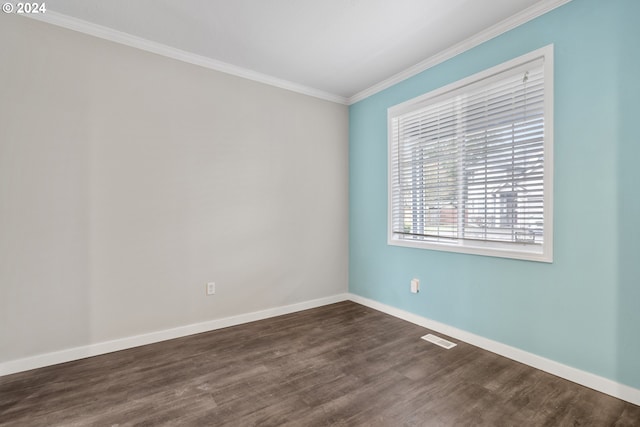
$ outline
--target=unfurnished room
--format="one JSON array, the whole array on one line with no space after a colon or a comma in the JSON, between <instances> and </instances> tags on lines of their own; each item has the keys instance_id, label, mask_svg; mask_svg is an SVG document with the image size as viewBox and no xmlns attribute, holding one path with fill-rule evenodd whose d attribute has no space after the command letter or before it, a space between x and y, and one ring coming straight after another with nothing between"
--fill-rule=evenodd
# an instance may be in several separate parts
<instances>
[{"instance_id":1,"label":"unfurnished room","mask_svg":"<svg viewBox=\"0 0 640 427\"><path fill-rule=\"evenodd\" d=\"M0 426L640 426L640 103L640 0L53 0L27 3L7 0L0 14Z\"/></svg>"}]
</instances>

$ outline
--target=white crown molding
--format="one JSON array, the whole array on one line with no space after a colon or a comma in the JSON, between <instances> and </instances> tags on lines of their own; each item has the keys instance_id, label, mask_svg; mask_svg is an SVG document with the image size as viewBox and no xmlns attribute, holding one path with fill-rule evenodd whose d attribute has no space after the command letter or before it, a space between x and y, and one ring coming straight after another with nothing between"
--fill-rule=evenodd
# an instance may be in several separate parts
<instances>
[{"instance_id":1,"label":"white crown molding","mask_svg":"<svg viewBox=\"0 0 640 427\"><path fill-rule=\"evenodd\" d=\"M541 0L523 11L486 29L475 35L453 46L430 57L409 68L386 79L348 98L278 78L172 47L76 18L52 11L48 11L43 14L26 14L20 15L86 34L203 67L306 95L341 104L351 105L407 79L506 32L567 3L572 0Z\"/></svg>"},{"instance_id":2,"label":"white crown molding","mask_svg":"<svg viewBox=\"0 0 640 427\"><path fill-rule=\"evenodd\" d=\"M157 54L181 61L239 77L321 99L341 104L347 104L347 98L271 76L196 54L155 42L123 32L49 10L45 13L39 14L21 14L20 16L27 17L68 29L139 49Z\"/></svg>"},{"instance_id":3,"label":"white crown molding","mask_svg":"<svg viewBox=\"0 0 640 427\"><path fill-rule=\"evenodd\" d=\"M388 88L456 56L502 34L540 16L550 11L567 3L572 0L542 0L522 11L488 28L465 40L418 63L411 67L388 78L348 98L347 104L351 105Z\"/></svg>"},{"instance_id":4,"label":"white crown molding","mask_svg":"<svg viewBox=\"0 0 640 427\"><path fill-rule=\"evenodd\" d=\"M434 331L473 345L497 354L576 383L640 406L640 390L611 380L543 357L466 331L424 317L354 294L349 293L348 299L355 302Z\"/></svg>"},{"instance_id":5,"label":"white crown molding","mask_svg":"<svg viewBox=\"0 0 640 427\"><path fill-rule=\"evenodd\" d=\"M263 310L174 328L108 341L81 346L0 363L0 376L72 361L158 342L233 326L318 307L347 300L347 294L338 294L332 296Z\"/></svg>"}]
</instances>

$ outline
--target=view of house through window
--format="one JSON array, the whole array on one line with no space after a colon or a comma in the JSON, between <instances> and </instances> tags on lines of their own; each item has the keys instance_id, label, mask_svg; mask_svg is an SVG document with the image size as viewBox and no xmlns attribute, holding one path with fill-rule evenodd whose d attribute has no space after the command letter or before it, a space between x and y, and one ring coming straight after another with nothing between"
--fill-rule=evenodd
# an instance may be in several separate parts
<instances>
[{"instance_id":1,"label":"view of house through window","mask_svg":"<svg viewBox=\"0 0 640 427\"><path fill-rule=\"evenodd\" d=\"M389 109L389 177L390 181L389 218L389 244L547 261L551 261L552 93L551 47L548 47L418 98Z\"/></svg>"}]
</instances>

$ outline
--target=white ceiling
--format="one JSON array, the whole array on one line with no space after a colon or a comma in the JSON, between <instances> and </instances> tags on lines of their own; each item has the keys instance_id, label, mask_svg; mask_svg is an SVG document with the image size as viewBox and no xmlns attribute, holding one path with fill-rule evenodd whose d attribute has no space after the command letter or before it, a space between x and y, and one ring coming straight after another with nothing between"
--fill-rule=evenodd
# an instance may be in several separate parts
<instances>
[{"instance_id":1,"label":"white ceiling","mask_svg":"<svg viewBox=\"0 0 640 427\"><path fill-rule=\"evenodd\" d=\"M404 70L458 46L472 47L474 38L484 33L486 39L497 34L488 34L487 29L505 27L505 22L517 15L521 23L568 1L550 0L134 0L46 0L48 18L40 16L45 20L88 32L88 23L114 30L181 51L215 61L221 70L247 76L266 81L272 78L276 85L314 94L329 99L348 102ZM104 28L96 27L95 35L104 35Z\"/></svg>"}]
</instances>

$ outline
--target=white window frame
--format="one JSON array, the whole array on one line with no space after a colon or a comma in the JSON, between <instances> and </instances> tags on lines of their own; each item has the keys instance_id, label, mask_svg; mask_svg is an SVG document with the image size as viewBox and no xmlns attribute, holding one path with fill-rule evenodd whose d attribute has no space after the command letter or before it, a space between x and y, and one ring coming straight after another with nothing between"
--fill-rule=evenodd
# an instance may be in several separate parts
<instances>
[{"instance_id":1,"label":"white window frame","mask_svg":"<svg viewBox=\"0 0 640 427\"><path fill-rule=\"evenodd\" d=\"M553 78L553 45L549 45L458 81L392 107L388 108L388 245L508 258L552 263L553 259L553 119L553 95L554 91ZM392 152L394 145L393 136L392 119L408 112L418 110L443 99L449 92L459 92L462 88L523 65L523 64L543 59L544 85L544 131L543 212L544 223L543 228L543 243L539 245L532 245L461 239L451 242L429 241L408 239L393 232L393 175L394 168Z\"/></svg>"}]
</instances>

